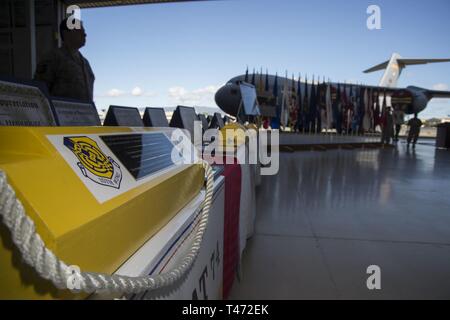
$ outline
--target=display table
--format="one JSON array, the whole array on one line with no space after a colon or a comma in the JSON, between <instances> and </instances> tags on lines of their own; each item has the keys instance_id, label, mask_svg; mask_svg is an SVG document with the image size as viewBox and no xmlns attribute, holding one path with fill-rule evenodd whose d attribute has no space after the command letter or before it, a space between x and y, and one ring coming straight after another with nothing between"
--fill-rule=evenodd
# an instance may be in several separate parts
<instances>
[{"instance_id":1,"label":"display table","mask_svg":"<svg viewBox=\"0 0 450 320\"><path fill-rule=\"evenodd\" d=\"M174 285L153 291L147 291L137 294L126 295L127 299L185 300L213 300L222 299L222 280L224 255L223 236L224 214L224 178L220 176L215 179L213 200L210 211L208 223L198 255L191 269L187 274L186 278ZM165 273L180 262L185 255L190 246L198 220L199 213L197 209L205 197L204 189L200 194L195 198L152 238L146 243L117 270L116 274L131 276L155 275ZM96 299L119 298L97 294L90 298Z\"/></svg>"},{"instance_id":2,"label":"display table","mask_svg":"<svg viewBox=\"0 0 450 320\"><path fill-rule=\"evenodd\" d=\"M225 198L224 221L224 234L223 245L224 249L223 262L223 298L227 299L235 278L240 256L240 250L239 235L241 192L241 166L235 162L234 164L225 164L223 175L225 178Z\"/></svg>"}]
</instances>

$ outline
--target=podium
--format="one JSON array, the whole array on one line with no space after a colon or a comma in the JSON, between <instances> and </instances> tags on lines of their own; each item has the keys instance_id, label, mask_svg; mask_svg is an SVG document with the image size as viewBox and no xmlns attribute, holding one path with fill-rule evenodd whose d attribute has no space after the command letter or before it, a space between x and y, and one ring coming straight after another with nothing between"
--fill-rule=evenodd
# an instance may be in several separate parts
<instances>
[{"instance_id":1,"label":"podium","mask_svg":"<svg viewBox=\"0 0 450 320\"><path fill-rule=\"evenodd\" d=\"M439 148L446 149L450 149L450 123L442 123L438 125L437 126L436 147Z\"/></svg>"}]
</instances>

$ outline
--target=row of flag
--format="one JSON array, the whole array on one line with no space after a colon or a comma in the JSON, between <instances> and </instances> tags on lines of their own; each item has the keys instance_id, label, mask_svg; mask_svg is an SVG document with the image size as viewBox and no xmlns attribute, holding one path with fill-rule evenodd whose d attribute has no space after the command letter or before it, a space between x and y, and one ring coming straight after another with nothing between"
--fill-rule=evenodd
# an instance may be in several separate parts
<instances>
[{"instance_id":1,"label":"row of flag","mask_svg":"<svg viewBox=\"0 0 450 320\"><path fill-rule=\"evenodd\" d=\"M302 82L293 78L288 80L287 72L285 78L279 78L277 73L271 87L270 85L268 72L266 71L265 79L262 71L259 75L254 72L250 75L247 68L244 81L253 84L256 88L258 97L267 98L276 106L276 116L270 119L271 128L290 127L292 131L319 132L323 130L336 129L337 133L348 132L373 132L377 126L382 127L386 120L387 111L386 92L381 88L350 84L333 83L313 79L309 84L307 78Z\"/></svg>"}]
</instances>

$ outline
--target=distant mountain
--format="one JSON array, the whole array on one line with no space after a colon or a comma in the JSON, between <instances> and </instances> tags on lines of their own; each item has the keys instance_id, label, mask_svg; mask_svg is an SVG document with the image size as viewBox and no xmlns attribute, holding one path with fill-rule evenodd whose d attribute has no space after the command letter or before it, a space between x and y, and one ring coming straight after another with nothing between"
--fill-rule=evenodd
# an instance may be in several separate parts
<instances>
[{"instance_id":1,"label":"distant mountain","mask_svg":"<svg viewBox=\"0 0 450 320\"><path fill-rule=\"evenodd\" d=\"M213 115L216 112L218 112L223 115L222 116L226 114L219 108L217 107L195 106L194 106L196 113L205 113L209 115ZM176 107L164 107L164 110L167 112L171 112L175 111ZM145 108L140 108L138 109L142 112L144 112Z\"/></svg>"}]
</instances>

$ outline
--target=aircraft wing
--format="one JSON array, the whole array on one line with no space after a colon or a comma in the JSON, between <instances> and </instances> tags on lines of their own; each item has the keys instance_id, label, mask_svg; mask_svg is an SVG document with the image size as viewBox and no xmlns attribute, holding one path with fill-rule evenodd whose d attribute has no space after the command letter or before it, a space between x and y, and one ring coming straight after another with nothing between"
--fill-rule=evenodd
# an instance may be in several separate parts
<instances>
[{"instance_id":1,"label":"aircraft wing","mask_svg":"<svg viewBox=\"0 0 450 320\"><path fill-rule=\"evenodd\" d=\"M408 88L392 88L378 87L374 86L373 88L377 88L380 90L384 90L389 94L391 94L395 92L404 90L409 88L411 89L415 89L419 91L423 91L430 99L433 98L450 98L450 91L431 90L429 89L421 88L413 86L409 86Z\"/></svg>"},{"instance_id":2,"label":"aircraft wing","mask_svg":"<svg viewBox=\"0 0 450 320\"><path fill-rule=\"evenodd\" d=\"M401 58L397 60L399 64L401 64L405 66L408 65L416 65L432 63L449 62L450 62L450 59L405 59Z\"/></svg>"},{"instance_id":3,"label":"aircraft wing","mask_svg":"<svg viewBox=\"0 0 450 320\"><path fill-rule=\"evenodd\" d=\"M432 98L450 98L450 91L431 90L412 86L408 87L408 88L415 89L422 91L431 99ZM389 95L391 95L396 92L406 90L407 88L396 88L377 86L357 85L355 85L359 87L362 86L366 88L373 89L383 92L385 92Z\"/></svg>"},{"instance_id":4,"label":"aircraft wing","mask_svg":"<svg viewBox=\"0 0 450 320\"><path fill-rule=\"evenodd\" d=\"M430 90L426 89L427 93L428 94L433 98L450 98L450 91L444 91L434 90Z\"/></svg>"},{"instance_id":5,"label":"aircraft wing","mask_svg":"<svg viewBox=\"0 0 450 320\"><path fill-rule=\"evenodd\" d=\"M386 69L387 65L388 67L389 61L390 60L386 61L371 68L364 71L362 72L366 73L370 73L372 72Z\"/></svg>"}]
</instances>

